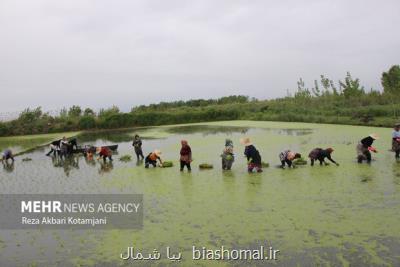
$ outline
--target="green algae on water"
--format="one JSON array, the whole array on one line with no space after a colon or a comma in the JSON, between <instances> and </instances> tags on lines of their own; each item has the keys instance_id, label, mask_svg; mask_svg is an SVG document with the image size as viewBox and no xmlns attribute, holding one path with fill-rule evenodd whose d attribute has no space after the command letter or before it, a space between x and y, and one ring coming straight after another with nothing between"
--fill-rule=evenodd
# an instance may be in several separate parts
<instances>
[{"instance_id":1,"label":"green algae on water","mask_svg":"<svg viewBox=\"0 0 400 267\"><path fill-rule=\"evenodd\" d=\"M183 253L182 267L197 264L207 266L246 266L250 262L191 262L191 249L193 245L214 248L224 245L229 248L251 248L261 245L277 247L282 253L275 266L398 266L400 262L397 256L400 248L400 164L396 163L392 152L387 151L391 146L391 129L353 126L274 122L230 121L197 124L215 127L244 127L247 131L215 131L210 134L205 131L166 131L170 126L128 131L119 141L104 136L88 137L80 144L119 144L119 155L129 155L135 152L128 137L138 133L142 136L152 136L156 138L143 139L143 150L145 155L155 149L163 150L163 158L178 162L181 139L189 140L196 162L221 166L220 156L226 137L234 141L235 161L230 172L223 172L220 167L203 171L193 167L191 172L181 172L176 168L144 168L144 162L133 159L133 164L125 164L117 160L105 165L98 161L91 161L80 156L62 161L44 156L48 149L38 149L26 154L34 160L28 164L15 164L16 168L0 168L0 193L143 193L145 212L143 230L75 231L56 231L58 238L45 231L16 232L15 236L0 229L0 237L8 246L0 250L0 257L5 266L15 264L11 261L15 255L33 255L18 262L23 267L39 260L42 265L57 266L56 260L72 265L97 266L109 265L116 266L126 264L118 259L118 255L132 244L149 254L154 248L162 250L166 245ZM259 151L263 160L272 166L280 164L279 153L287 148L305 155L317 147L334 147L333 157L341 166L306 166L299 168L283 170L276 168L265 169L263 173L247 174L247 162L238 139L248 135ZM374 131L382 137L373 144L381 153L372 155L375 160L370 164L357 164L355 147L359 140ZM55 245L59 247L62 243L62 253L54 255L40 255L40 246L50 251ZM159 266L176 266L174 262L162 261ZM23 246L31 241L36 237L32 245ZM266 262L251 262L262 266ZM82 239L86 240L84 245L79 245Z\"/></svg>"}]
</instances>

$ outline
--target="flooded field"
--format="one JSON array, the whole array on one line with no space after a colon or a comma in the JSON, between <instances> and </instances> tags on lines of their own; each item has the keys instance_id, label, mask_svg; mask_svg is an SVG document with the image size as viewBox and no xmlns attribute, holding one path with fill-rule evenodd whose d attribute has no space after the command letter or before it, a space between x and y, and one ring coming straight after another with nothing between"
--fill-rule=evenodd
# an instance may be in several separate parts
<instances>
[{"instance_id":1,"label":"flooded field","mask_svg":"<svg viewBox=\"0 0 400 267\"><path fill-rule=\"evenodd\" d=\"M161 250L167 246L183 252L183 261L179 264L164 260L157 262L159 266L171 265L193 266L191 250L193 245L217 248L223 245L230 248L254 248L260 245L271 246L280 250L279 260L275 262L252 261L250 266L298 266L400 266L400 164L395 161L393 153L388 151L391 146L391 129L345 126L292 123L235 121L202 124L156 127L122 131L84 134L77 137L80 144L120 144L112 164L105 164L95 161L87 161L81 155L62 162L45 156L48 148L39 148L16 159L15 165L3 166L0 170L0 193L141 193L144 197L144 227L140 230L107 230L98 231L68 230L57 231L43 230L0 230L0 266L130 266L136 263L120 261L119 256L128 246L135 246L150 254L154 248ZM279 169L279 152L285 149L292 149L306 155L314 147L335 147L333 157L341 166L300 166L295 169ZM136 132L143 137L144 155L157 148L163 151L162 159L174 161L174 168L145 169L143 165L137 164L131 143ZM242 136L249 136L259 150L264 161L272 165L259 174L248 174L243 153L244 147L238 143ZM382 138L374 143L378 151L371 165L356 163L355 147L358 141L372 132L378 133ZM188 140L193 152L192 173L180 173L178 163L181 138ZM226 138L233 139L236 160L231 171L222 171L220 155ZM197 266L243 266L247 262L197 261ZM4 142L0 139L0 148L21 146L18 140ZM210 170L198 170L199 163L213 163L215 168ZM126 163L119 161L119 157L126 154L132 155L133 160ZM23 157L30 157L31 161L22 162ZM43 141L31 140L34 145Z\"/></svg>"}]
</instances>

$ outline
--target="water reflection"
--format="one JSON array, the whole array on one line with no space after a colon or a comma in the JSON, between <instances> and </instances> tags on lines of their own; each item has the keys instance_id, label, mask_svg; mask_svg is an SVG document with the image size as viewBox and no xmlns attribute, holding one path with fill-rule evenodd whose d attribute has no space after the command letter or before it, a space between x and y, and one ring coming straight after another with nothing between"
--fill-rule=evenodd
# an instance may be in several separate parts
<instances>
[{"instance_id":1,"label":"water reflection","mask_svg":"<svg viewBox=\"0 0 400 267\"><path fill-rule=\"evenodd\" d=\"M140 166L143 165L144 160L142 159L137 159L136 164L136 166Z\"/></svg>"},{"instance_id":2,"label":"water reflection","mask_svg":"<svg viewBox=\"0 0 400 267\"><path fill-rule=\"evenodd\" d=\"M235 173L231 170L222 170L222 180L226 189L230 194L234 194L235 190Z\"/></svg>"},{"instance_id":3,"label":"water reflection","mask_svg":"<svg viewBox=\"0 0 400 267\"><path fill-rule=\"evenodd\" d=\"M198 125L189 125L191 126L186 126L172 127L167 129L167 132L174 134L183 134L202 133L204 136L209 135L213 135L222 133L227 134L238 133L243 134L247 133L249 129L248 127L230 126L220 126Z\"/></svg>"},{"instance_id":4,"label":"water reflection","mask_svg":"<svg viewBox=\"0 0 400 267\"><path fill-rule=\"evenodd\" d=\"M97 165L99 166L98 171L99 174L103 174L108 173L112 170L113 170L114 166L112 162L106 162L106 163L101 160L97 160L93 157L86 157L79 155L73 155L75 156L70 156L64 159L64 158L59 157L55 156L51 157L52 165L53 167L58 168L62 168L66 176L69 177L71 173L71 171L75 169L78 170L80 169L80 158L83 157L85 162L87 166L92 167L96 167Z\"/></svg>"},{"instance_id":5,"label":"water reflection","mask_svg":"<svg viewBox=\"0 0 400 267\"><path fill-rule=\"evenodd\" d=\"M114 167L112 162L106 162L100 161L99 164L100 164L100 168L98 172L99 174L103 174L108 173L112 170L113 170Z\"/></svg>"},{"instance_id":6,"label":"water reflection","mask_svg":"<svg viewBox=\"0 0 400 267\"><path fill-rule=\"evenodd\" d=\"M5 161L2 162L3 168L4 170L9 173L13 172L15 168L14 161L10 162L3 162Z\"/></svg>"},{"instance_id":7,"label":"water reflection","mask_svg":"<svg viewBox=\"0 0 400 267\"><path fill-rule=\"evenodd\" d=\"M188 201L192 200L193 192L193 180L192 173L190 172L179 172L181 179L182 192L186 199Z\"/></svg>"},{"instance_id":8,"label":"water reflection","mask_svg":"<svg viewBox=\"0 0 400 267\"><path fill-rule=\"evenodd\" d=\"M93 156L88 156L84 157L85 159L85 163L90 166L94 166L96 165L96 161L94 160Z\"/></svg>"},{"instance_id":9,"label":"water reflection","mask_svg":"<svg viewBox=\"0 0 400 267\"><path fill-rule=\"evenodd\" d=\"M310 135L315 131L312 129L304 128L300 128L298 129L277 129L273 131L281 135L298 136Z\"/></svg>"},{"instance_id":10,"label":"water reflection","mask_svg":"<svg viewBox=\"0 0 400 267\"><path fill-rule=\"evenodd\" d=\"M134 138L129 134L133 131L131 130L127 130L123 131L110 131L96 132L84 133L79 136L79 141L80 143L85 142L91 142L95 140L105 140L118 143L119 142L127 142L132 140Z\"/></svg>"},{"instance_id":11,"label":"water reflection","mask_svg":"<svg viewBox=\"0 0 400 267\"><path fill-rule=\"evenodd\" d=\"M66 176L68 177L73 169L79 169L79 156L69 156L65 158L60 157L56 156L52 156L51 158L53 166L57 168L63 168L63 170Z\"/></svg>"},{"instance_id":12,"label":"water reflection","mask_svg":"<svg viewBox=\"0 0 400 267\"><path fill-rule=\"evenodd\" d=\"M252 132L262 130L260 131L270 132L278 135L299 136L310 135L314 133L314 129L308 128L281 128L277 129L271 128L254 128L235 126L221 126L199 125L191 125L187 126L172 127L167 129L167 132L174 134L188 134L201 133L203 136L221 134L232 134L236 133L241 134L249 134L249 131L252 130Z\"/></svg>"}]
</instances>

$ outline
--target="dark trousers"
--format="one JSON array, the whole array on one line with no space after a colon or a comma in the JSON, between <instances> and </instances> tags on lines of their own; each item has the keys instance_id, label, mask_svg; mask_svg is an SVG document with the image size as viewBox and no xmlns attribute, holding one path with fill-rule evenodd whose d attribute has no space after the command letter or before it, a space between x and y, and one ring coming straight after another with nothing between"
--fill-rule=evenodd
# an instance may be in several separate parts
<instances>
[{"instance_id":1,"label":"dark trousers","mask_svg":"<svg viewBox=\"0 0 400 267\"><path fill-rule=\"evenodd\" d=\"M320 162L320 165L323 165L323 162L326 166L327 163L323 160L325 159L321 159L317 158L317 159L311 159L311 166L314 166L314 162L317 160Z\"/></svg>"},{"instance_id":2,"label":"dark trousers","mask_svg":"<svg viewBox=\"0 0 400 267\"><path fill-rule=\"evenodd\" d=\"M111 162L113 160L111 155L108 156L104 155L101 157L103 158L103 162L106 163L106 159L108 158Z\"/></svg>"},{"instance_id":3,"label":"dark trousers","mask_svg":"<svg viewBox=\"0 0 400 267\"><path fill-rule=\"evenodd\" d=\"M57 151L55 149L51 148L51 150L45 155L48 156L49 156L53 153L55 156L57 153Z\"/></svg>"},{"instance_id":4,"label":"dark trousers","mask_svg":"<svg viewBox=\"0 0 400 267\"><path fill-rule=\"evenodd\" d=\"M358 163L362 163L362 162L365 158L369 164L371 161L371 153L367 150L368 151L364 151L363 154L364 155L359 155L358 158Z\"/></svg>"},{"instance_id":5,"label":"dark trousers","mask_svg":"<svg viewBox=\"0 0 400 267\"><path fill-rule=\"evenodd\" d=\"M254 171L252 170L256 170L258 172L262 172L262 168L261 164L252 163L248 163L248 172L251 173Z\"/></svg>"},{"instance_id":6,"label":"dark trousers","mask_svg":"<svg viewBox=\"0 0 400 267\"><path fill-rule=\"evenodd\" d=\"M141 148L135 148L135 151L138 161L140 158L141 157L143 161L144 157L143 152Z\"/></svg>"},{"instance_id":7,"label":"dark trousers","mask_svg":"<svg viewBox=\"0 0 400 267\"><path fill-rule=\"evenodd\" d=\"M286 160L282 160L281 162L281 166L282 168L285 167L285 162L287 164L289 168L292 166L292 161L291 161L287 159Z\"/></svg>"},{"instance_id":8,"label":"dark trousers","mask_svg":"<svg viewBox=\"0 0 400 267\"><path fill-rule=\"evenodd\" d=\"M187 167L188 171L192 171L191 170L190 162L182 161L180 161L180 171L183 171L185 166Z\"/></svg>"},{"instance_id":9,"label":"dark trousers","mask_svg":"<svg viewBox=\"0 0 400 267\"><path fill-rule=\"evenodd\" d=\"M9 155L8 155L4 157L4 159L7 163L8 159L9 159L13 160L11 161L14 162L14 157Z\"/></svg>"},{"instance_id":10,"label":"dark trousers","mask_svg":"<svg viewBox=\"0 0 400 267\"><path fill-rule=\"evenodd\" d=\"M157 166L157 161L150 160L147 156L146 158L145 163L145 168L149 168L149 165L153 165L151 166L155 167Z\"/></svg>"},{"instance_id":11,"label":"dark trousers","mask_svg":"<svg viewBox=\"0 0 400 267\"><path fill-rule=\"evenodd\" d=\"M222 169L225 170L231 170L231 169L233 162L234 161L230 160L222 159Z\"/></svg>"}]
</instances>

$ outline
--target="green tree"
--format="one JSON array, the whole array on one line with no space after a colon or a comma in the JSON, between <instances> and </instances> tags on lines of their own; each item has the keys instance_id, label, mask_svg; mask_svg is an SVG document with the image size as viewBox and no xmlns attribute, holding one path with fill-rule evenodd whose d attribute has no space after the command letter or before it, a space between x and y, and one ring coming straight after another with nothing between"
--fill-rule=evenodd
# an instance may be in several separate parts
<instances>
[{"instance_id":1,"label":"green tree","mask_svg":"<svg viewBox=\"0 0 400 267\"><path fill-rule=\"evenodd\" d=\"M41 107L38 107L32 110L28 108L24 110L24 111L20 113L18 120L22 122L23 123L31 123L40 119L43 114Z\"/></svg>"},{"instance_id":2,"label":"green tree","mask_svg":"<svg viewBox=\"0 0 400 267\"><path fill-rule=\"evenodd\" d=\"M314 88L313 86L312 91L315 97L319 97L321 94L321 90L320 92L318 81L316 80L314 80Z\"/></svg>"},{"instance_id":3,"label":"green tree","mask_svg":"<svg viewBox=\"0 0 400 267\"><path fill-rule=\"evenodd\" d=\"M382 73L381 82L382 85L385 93L398 94L400 94L400 66L398 65L394 65L388 70L390 71L384 72Z\"/></svg>"},{"instance_id":4,"label":"green tree","mask_svg":"<svg viewBox=\"0 0 400 267\"><path fill-rule=\"evenodd\" d=\"M90 108L86 108L84 111L83 115L86 116L94 116L95 114L95 112Z\"/></svg>"},{"instance_id":5,"label":"green tree","mask_svg":"<svg viewBox=\"0 0 400 267\"><path fill-rule=\"evenodd\" d=\"M99 114L98 116L101 117L106 117L114 115L121 113L120 112L119 108L116 106L112 106L111 108L105 109L100 109Z\"/></svg>"},{"instance_id":6,"label":"green tree","mask_svg":"<svg viewBox=\"0 0 400 267\"><path fill-rule=\"evenodd\" d=\"M95 128L96 124L95 118L93 116L85 115L79 119L79 123L78 124L79 128L84 129L91 129Z\"/></svg>"},{"instance_id":7,"label":"green tree","mask_svg":"<svg viewBox=\"0 0 400 267\"><path fill-rule=\"evenodd\" d=\"M305 99L310 98L312 97L311 93L309 89L305 87L305 84L302 78L301 77L297 83L298 87L297 93L296 91L295 96L295 98L301 99Z\"/></svg>"},{"instance_id":8,"label":"green tree","mask_svg":"<svg viewBox=\"0 0 400 267\"><path fill-rule=\"evenodd\" d=\"M9 130L6 123L0 122L0 136L5 136L9 134L10 134L9 131Z\"/></svg>"},{"instance_id":9,"label":"green tree","mask_svg":"<svg viewBox=\"0 0 400 267\"><path fill-rule=\"evenodd\" d=\"M68 116L71 117L80 117L82 113L82 111L81 107L77 106L78 105L73 105L69 110L68 112Z\"/></svg>"},{"instance_id":10,"label":"green tree","mask_svg":"<svg viewBox=\"0 0 400 267\"><path fill-rule=\"evenodd\" d=\"M358 97L364 94L365 94L364 89L360 84L359 78L353 79L350 73L348 71L344 81L345 82L339 81L339 83L345 97L346 98Z\"/></svg>"},{"instance_id":11,"label":"green tree","mask_svg":"<svg viewBox=\"0 0 400 267\"><path fill-rule=\"evenodd\" d=\"M60 111L60 117L62 118L66 118L68 116L68 112L66 108L64 106Z\"/></svg>"}]
</instances>

